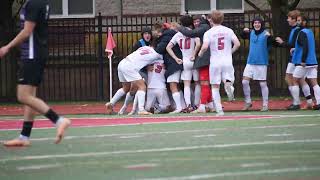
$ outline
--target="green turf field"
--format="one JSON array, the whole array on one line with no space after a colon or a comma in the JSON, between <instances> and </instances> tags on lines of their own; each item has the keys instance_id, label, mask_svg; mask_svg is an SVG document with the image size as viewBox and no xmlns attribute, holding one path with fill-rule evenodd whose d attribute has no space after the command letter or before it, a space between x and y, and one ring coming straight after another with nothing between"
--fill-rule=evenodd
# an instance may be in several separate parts
<instances>
[{"instance_id":1,"label":"green turf field","mask_svg":"<svg viewBox=\"0 0 320 180\"><path fill-rule=\"evenodd\" d=\"M59 145L52 144L56 129L35 129L32 133L32 146L25 148L8 149L0 146L0 180L29 180L66 179L70 180L125 179L205 179L260 180L320 180L320 111L300 111L296 112L280 111L273 111L262 114L271 115L281 115L276 118L266 119L194 122L112 126L106 127L72 128L68 131L67 138ZM0 141L17 137L19 131L0 131ZM247 114L260 115L263 113L255 112L246 113L236 112L225 114L234 116ZM80 117L94 117L90 115Z\"/></svg>"}]
</instances>

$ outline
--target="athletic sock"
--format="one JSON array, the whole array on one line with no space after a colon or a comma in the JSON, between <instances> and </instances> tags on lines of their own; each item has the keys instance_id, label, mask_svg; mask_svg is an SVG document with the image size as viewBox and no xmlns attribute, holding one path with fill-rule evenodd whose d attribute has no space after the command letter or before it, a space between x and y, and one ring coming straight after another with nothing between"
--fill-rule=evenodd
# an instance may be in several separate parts
<instances>
[{"instance_id":1,"label":"athletic sock","mask_svg":"<svg viewBox=\"0 0 320 180\"><path fill-rule=\"evenodd\" d=\"M317 85L313 87L315 99L316 99L316 104L319 105L320 103L320 89L319 85Z\"/></svg>"},{"instance_id":2,"label":"athletic sock","mask_svg":"<svg viewBox=\"0 0 320 180\"><path fill-rule=\"evenodd\" d=\"M200 84L195 84L195 90L194 95L195 93L194 97L195 95L194 103L195 105L199 105L200 103L201 89L201 88Z\"/></svg>"},{"instance_id":3,"label":"athletic sock","mask_svg":"<svg viewBox=\"0 0 320 180\"><path fill-rule=\"evenodd\" d=\"M55 124L57 124L57 122L59 119L59 115L51 109L50 108L46 114L45 112L45 117L46 117L52 122Z\"/></svg>"},{"instance_id":4,"label":"athletic sock","mask_svg":"<svg viewBox=\"0 0 320 180\"><path fill-rule=\"evenodd\" d=\"M180 93L178 92L176 92L172 94L173 99L176 105L176 109L178 110L182 110L181 104L181 100Z\"/></svg>"},{"instance_id":5,"label":"athletic sock","mask_svg":"<svg viewBox=\"0 0 320 180\"><path fill-rule=\"evenodd\" d=\"M131 93L129 91L126 95L126 96L123 106L127 107L132 100L134 99L134 95L131 95Z\"/></svg>"},{"instance_id":6,"label":"athletic sock","mask_svg":"<svg viewBox=\"0 0 320 180\"><path fill-rule=\"evenodd\" d=\"M138 90L136 94L137 94L138 106L139 111L145 111L144 107L145 103L145 96L146 92L141 90Z\"/></svg>"},{"instance_id":7,"label":"athletic sock","mask_svg":"<svg viewBox=\"0 0 320 180\"><path fill-rule=\"evenodd\" d=\"M222 111L221 97L220 96L219 89L217 88L212 88L212 95L214 100L215 108L216 106L216 111L218 112Z\"/></svg>"},{"instance_id":8,"label":"athletic sock","mask_svg":"<svg viewBox=\"0 0 320 180\"><path fill-rule=\"evenodd\" d=\"M117 103L125 94L125 90L124 92L123 88L120 88L115 94L110 101L111 104L113 105Z\"/></svg>"},{"instance_id":9,"label":"athletic sock","mask_svg":"<svg viewBox=\"0 0 320 180\"><path fill-rule=\"evenodd\" d=\"M293 100L293 105L300 105L300 99L299 94L300 94L299 90L299 86L295 85L296 86L292 86L291 89Z\"/></svg>"},{"instance_id":10,"label":"athletic sock","mask_svg":"<svg viewBox=\"0 0 320 180\"><path fill-rule=\"evenodd\" d=\"M251 97L250 92L251 94L250 84L249 86L250 81L248 80L242 80L243 90L245 98L245 102L247 103L251 103Z\"/></svg>"},{"instance_id":11,"label":"athletic sock","mask_svg":"<svg viewBox=\"0 0 320 180\"><path fill-rule=\"evenodd\" d=\"M308 104L311 104L312 102L312 98L309 85L308 84L304 84L302 87L302 91L304 95L304 96L306 99Z\"/></svg>"},{"instance_id":12,"label":"athletic sock","mask_svg":"<svg viewBox=\"0 0 320 180\"><path fill-rule=\"evenodd\" d=\"M20 134L20 137L19 138L23 140L25 140L29 138L32 130L34 121L24 121L23 124L22 130Z\"/></svg>"},{"instance_id":13,"label":"athletic sock","mask_svg":"<svg viewBox=\"0 0 320 180\"><path fill-rule=\"evenodd\" d=\"M186 104L182 90L179 91L180 97L180 104L182 109L186 108L187 107Z\"/></svg>"},{"instance_id":14,"label":"athletic sock","mask_svg":"<svg viewBox=\"0 0 320 180\"><path fill-rule=\"evenodd\" d=\"M263 106L268 106L268 100L269 90L267 84L267 82L265 81L263 81L259 83L261 88L261 92L263 101Z\"/></svg>"},{"instance_id":15,"label":"athletic sock","mask_svg":"<svg viewBox=\"0 0 320 180\"><path fill-rule=\"evenodd\" d=\"M190 86L184 86L184 99L188 107L188 105L191 105L191 91Z\"/></svg>"},{"instance_id":16,"label":"athletic sock","mask_svg":"<svg viewBox=\"0 0 320 180\"><path fill-rule=\"evenodd\" d=\"M201 99L200 103L202 104L206 104L212 100L211 93L210 86L208 85L201 85Z\"/></svg>"}]
</instances>

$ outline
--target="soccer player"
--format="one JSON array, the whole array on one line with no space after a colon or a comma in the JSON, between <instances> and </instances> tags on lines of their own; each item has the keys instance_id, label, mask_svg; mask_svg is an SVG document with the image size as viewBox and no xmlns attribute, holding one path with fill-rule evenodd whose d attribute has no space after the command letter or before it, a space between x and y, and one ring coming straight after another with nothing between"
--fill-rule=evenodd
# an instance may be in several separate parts
<instances>
[{"instance_id":1,"label":"soccer player","mask_svg":"<svg viewBox=\"0 0 320 180\"><path fill-rule=\"evenodd\" d=\"M316 52L315 41L314 35L311 29L307 28L307 18L304 16L299 16L301 19L301 29L297 36L297 40L295 42L295 48L293 53L292 62L296 66L293 75L294 84L293 88L299 88L299 83L301 79L308 78L310 83L313 88L315 98L317 103L314 107L315 111L320 109L320 88L317 81L318 70L318 64L316 56ZM299 91L293 91L293 95L294 99L299 99Z\"/></svg>"},{"instance_id":2,"label":"soccer player","mask_svg":"<svg viewBox=\"0 0 320 180\"><path fill-rule=\"evenodd\" d=\"M166 48L168 52L175 61L179 64L183 64L183 70L181 74L181 79L184 83L184 97L187 107L186 112L190 112L194 110L191 103L192 102L191 97L191 80L193 79L195 83L195 104L199 106L200 100L200 92L199 75L198 70L193 68L194 61L196 56L196 54L199 50L201 45L200 42L200 38L196 37L197 38L191 38L184 36L180 31L174 35L169 43ZM180 17L180 22L182 26L187 27L191 29L193 21L191 17L187 15ZM176 44L178 44L182 53L182 59L178 58L174 53L172 49Z\"/></svg>"},{"instance_id":3,"label":"soccer player","mask_svg":"<svg viewBox=\"0 0 320 180\"><path fill-rule=\"evenodd\" d=\"M234 80L234 70L232 62L232 54L240 47L240 43L237 37L234 33L232 29L221 25L224 19L224 15L221 11L214 10L212 13L212 17L213 27L204 34L204 41L198 56L203 56L204 52L210 47L210 67L209 71L210 75L210 81L212 93L217 114L217 116L223 116L224 114L222 107L220 94L219 91L221 81L225 81L227 79L233 82Z\"/></svg>"},{"instance_id":4,"label":"soccer player","mask_svg":"<svg viewBox=\"0 0 320 180\"><path fill-rule=\"evenodd\" d=\"M134 52L130 54L119 63L118 68L118 74L119 80L122 84L123 85L123 89L130 89L131 86L137 87L138 89L136 94L138 102L138 115L147 115L152 114L144 110L145 103L146 87L144 80L139 73L141 69L150 64L152 64L157 60L162 59L162 55L158 54L153 48L154 47L145 46L140 48ZM112 103L115 97L113 97L111 101L111 103Z\"/></svg>"},{"instance_id":5,"label":"soccer player","mask_svg":"<svg viewBox=\"0 0 320 180\"><path fill-rule=\"evenodd\" d=\"M209 78L210 51L206 51L203 57L202 58L198 58L195 60L193 68L198 69L199 73L200 89L200 103L198 108L191 113L202 113L206 112L206 104L210 110L212 112L214 108L212 100L212 94L211 94ZM177 30L183 34L185 36L192 38L199 37L202 44L203 40L203 36L206 31L210 29L210 26L208 21L204 19L199 15L195 15L194 17L193 15L193 21L194 29L192 29L182 26L177 27ZM199 94L196 90L194 94ZM195 89L197 90L197 86Z\"/></svg>"},{"instance_id":6,"label":"soccer player","mask_svg":"<svg viewBox=\"0 0 320 180\"><path fill-rule=\"evenodd\" d=\"M172 38L177 32L174 30L167 27L163 27L159 24L155 24L154 29L155 27L154 33L158 36L157 43L156 47L155 48L156 52L163 55L163 58L166 69L165 76L167 80L167 83L169 83L171 94L172 92L172 97L174 100L176 109L170 113L180 113L184 107L184 104L182 100L183 98L182 92L179 89L178 85L180 81L180 76L183 69L183 65L182 64L178 64L170 55L167 51L166 48L168 44ZM177 57L182 58L182 54L180 49L178 45L175 45L173 48L174 53Z\"/></svg>"},{"instance_id":7,"label":"soccer player","mask_svg":"<svg viewBox=\"0 0 320 180\"><path fill-rule=\"evenodd\" d=\"M150 112L153 108L154 113L159 112L157 113L164 112L169 112L170 106L170 102L166 86L165 71L164 61L162 60L158 60L153 64L148 66L148 70L147 95L147 100L146 104L145 109ZM155 106L157 101L157 107L158 105L157 109Z\"/></svg>"},{"instance_id":8,"label":"soccer player","mask_svg":"<svg viewBox=\"0 0 320 180\"><path fill-rule=\"evenodd\" d=\"M288 16L287 21L289 25L290 27L291 25L291 31L289 37L288 42L283 41L280 37L277 37L276 40L282 47L294 48L295 44L295 41L300 30L300 26L299 28L297 21L297 17L301 14L299 10L293 10L288 13ZM293 98L293 100L292 104L286 109L291 110L296 110L300 109L300 97L299 99L295 99L293 95L300 91L299 86L294 86L293 79L293 74L295 67L295 66L292 62L292 56L290 55L288 64L287 66L285 79L288 85L288 88L290 93ZM313 104L309 86L308 85L305 80L305 78L301 78L299 83L302 88L302 91L307 101L307 107L308 109L312 108Z\"/></svg>"},{"instance_id":9,"label":"soccer player","mask_svg":"<svg viewBox=\"0 0 320 180\"><path fill-rule=\"evenodd\" d=\"M249 39L250 41L249 52L247 60L247 64L244 70L243 74L243 78L242 82L245 99L245 105L243 110L248 110L252 107L252 103L250 93L251 92L249 83L251 79L259 82L261 88L261 92L263 101L261 111L268 111L268 98L269 92L266 79L267 79L267 67L269 63L269 49L272 42L272 38L269 32L265 30L265 26L264 21L259 17L253 18L252 24L253 30L250 31L248 28L244 28L242 35L243 39Z\"/></svg>"},{"instance_id":10,"label":"soccer player","mask_svg":"<svg viewBox=\"0 0 320 180\"><path fill-rule=\"evenodd\" d=\"M142 38L140 39L133 45L132 52L136 51L139 48L145 46L150 46L150 45L152 38L152 33L151 28L147 27L143 27L145 28L142 28L141 36ZM136 91L136 89L131 87L129 92L126 95L125 100L123 105L120 109L118 113L119 115L123 115L126 111L127 107L132 100L134 99ZM140 73L144 78L147 76L145 72L140 71Z\"/></svg>"},{"instance_id":11,"label":"soccer player","mask_svg":"<svg viewBox=\"0 0 320 180\"><path fill-rule=\"evenodd\" d=\"M24 120L22 130L19 138L5 142L4 143L5 146L27 146L31 144L29 138L30 136L34 121L34 112L37 112L43 115L56 125L57 129L55 142L56 144L60 143L64 135L66 129L70 126L71 122L70 120L59 115L54 111L42 100L36 97L37 88L42 81L45 64L48 58L48 30L49 8L48 0L28 0L23 5L20 16L22 30L20 32L12 41L0 49L0 58L2 58L13 48L21 45L21 66L18 73L17 100L24 105Z\"/></svg>"}]
</instances>

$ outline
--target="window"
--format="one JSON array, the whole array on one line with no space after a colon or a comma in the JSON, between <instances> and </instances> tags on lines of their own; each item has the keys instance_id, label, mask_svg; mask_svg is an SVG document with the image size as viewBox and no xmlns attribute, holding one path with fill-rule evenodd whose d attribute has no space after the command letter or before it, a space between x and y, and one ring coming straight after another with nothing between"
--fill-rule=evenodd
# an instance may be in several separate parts
<instances>
[{"instance_id":1,"label":"window","mask_svg":"<svg viewBox=\"0 0 320 180\"><path fill-rule=\"evenodd\" d=\"M50 17L53 18L75 18L80 17L78 18L85 17L91 17L95 16L95 0L51 0L49 1L50 7Z\"/></svg>"},{"instance_id":2,"label":"window","mask_svg":"<svg viewBox=\"0 0 320 180\"><path fill-rule=\"evenodd\" d=\"M193 14L207 14L216 9L216 10L220 10L225 13L243 13L244 11L244 0L181 0L182 7L181 8L181 14L183 14L188 11L188 13Z\"/></svg>"}]
</instances>

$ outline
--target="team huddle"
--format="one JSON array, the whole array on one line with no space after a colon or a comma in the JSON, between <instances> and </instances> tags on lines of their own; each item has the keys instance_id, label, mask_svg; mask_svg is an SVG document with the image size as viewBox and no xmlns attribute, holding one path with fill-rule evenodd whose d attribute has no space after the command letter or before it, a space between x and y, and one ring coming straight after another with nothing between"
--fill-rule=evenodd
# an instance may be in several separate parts
<instances>
[{"instance_id":1,"label":"team huddle","mask_svg":"<svg viewBox=\"0 0 320 180\"><path fill-rule=\"evenodd\" d=\"M142 38L134 47L134 51L120 62L118 66L118 76L122 86L108 103L106 103L107 114L113 113L113 107L122 97L126 96L124 104L117 114L125 114L129 103L133 100L133 107L129 114L148 115L154 113L178 113L182 112L195 113L216 112L218 117L224 115L220 93L220 85L223 85L229 101L234 101L234 89L233 84L235 79L232 55L240 46L240 42L233 30L223 25L224 14L218 11L214 11L205 18L197 15L192 17L185 15L180 18L180 24L172 23L156 24L153 31L144 29L142 33ZM254 80L259 82L261 88L262 100L261 111L269 111L268 102L269 92L267 84L267 69L269 62L269 52L272 46L290 48L290 56L286 74L286 81L293 100L292 104L286 109L291 110L300 110L300 85L307 102L307 108L320 110L320 90L317 80L317 69L318 65L316 57L314 36L312 30L307 28L307 18L301 14L297 9L288 13L288 22L292 29L287 43L281 37L273 37L265 28L264 21L258 17L252 21L252 29L244 28L240 36L250 42L246 66L243 73L242 83L245 102L242 110L248 110L253 106L250 94L250 81ZM314 105L307 80L313 88L316 104Z\"/></svg>"}]
</instances>

